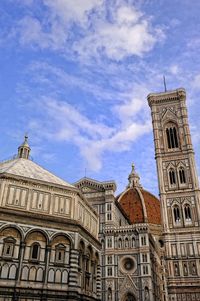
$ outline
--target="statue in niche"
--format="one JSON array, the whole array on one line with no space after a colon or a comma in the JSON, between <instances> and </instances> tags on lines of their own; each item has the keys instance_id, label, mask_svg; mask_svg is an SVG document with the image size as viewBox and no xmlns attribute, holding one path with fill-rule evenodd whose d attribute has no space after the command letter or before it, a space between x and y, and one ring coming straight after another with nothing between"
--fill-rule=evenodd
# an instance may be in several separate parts
<instances>
[{"instance_id":1,"label":"statue in niche","mask_svg":"<svg viewBox=\"0 0 200 301\"><path fill-rule=\"evenodd\" d=\"M196 266L194 262L192 265L192 274L195 275L196 273Z\"/></svg>"},{"instance_id":2,"label":"statue in niche","mask_svg":"<svg viewBox=\"0 0 200 301\"><path fill-rule=\"evenodd\" d=\"M145 287L144 295L144 299L145 301L149 301L150 300L149 295L149 291L148 287Z\"/></svg>"},{"instance_id":3,"label":"statue in niche","mask_svg":"<svg viewBox=\"0 0 200 301\"><path fill-rule=\"evenodd\" d=\"M178 265L176 263L175 266L175 275L179 275Z\"/></svg>"}]
</instances>

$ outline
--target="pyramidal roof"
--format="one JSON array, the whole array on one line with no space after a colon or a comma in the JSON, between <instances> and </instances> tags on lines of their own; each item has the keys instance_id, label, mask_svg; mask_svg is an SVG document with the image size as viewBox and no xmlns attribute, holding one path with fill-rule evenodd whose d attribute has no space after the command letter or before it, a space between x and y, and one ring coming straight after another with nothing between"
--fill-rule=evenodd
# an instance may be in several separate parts
<instances>
[{"instance_id":1,"label":"pyramidal roof","mask_svg":"<svg viewBox=\"0 0 200 301\"><path fill-rule=\"evenodd\" d=\"M21 177L28 178L45 182L48 182L49 184L53 184L65 186L73 188L75 188L74 186L56 176L29 159L19 158L15 158L17 159L10 160L0 163L0 175L3 174L7 174L15 176L19 176Z\"/></svg>"}]
</instances>

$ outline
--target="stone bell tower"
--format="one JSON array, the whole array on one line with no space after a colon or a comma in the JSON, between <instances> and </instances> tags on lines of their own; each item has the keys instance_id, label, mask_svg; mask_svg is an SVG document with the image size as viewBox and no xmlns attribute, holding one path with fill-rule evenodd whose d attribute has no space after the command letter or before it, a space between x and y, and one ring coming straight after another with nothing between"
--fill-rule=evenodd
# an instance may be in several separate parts
<instances>
[{"instance_id":1,"label":"stone bell tower","mask_svg":"<svg viewBox=\"0 0 200 301\"><path fill-rule=\"evenodd\" d=\"M151 109L154 136L155 154L159 184L159 188L161 204L161 209L166 260L168 295L168 301L195 301L200 300L200 281L199 283L200 272L200 195L193 148L190 134L186 104L186 94L185 89L181 88L176 90L162 93L153 93L148 95L148 102Z\"/></svg>"}]
</instances>

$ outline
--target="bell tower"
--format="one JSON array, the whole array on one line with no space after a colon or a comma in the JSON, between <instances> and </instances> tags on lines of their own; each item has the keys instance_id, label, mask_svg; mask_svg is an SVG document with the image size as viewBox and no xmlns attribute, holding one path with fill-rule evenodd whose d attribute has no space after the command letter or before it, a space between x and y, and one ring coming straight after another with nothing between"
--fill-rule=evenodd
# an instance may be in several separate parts
<instances>
[{"instance_id":1,"label":"bell tower","mask_svg":"<svg viewBox=\"0 0 200 301\"><path fill-rule=\"evenodd\" d=\"M152 120L154 136L155 154L157 168L161 206L161 211L163 226L163 231L166 255L167 280L169 301L200 300L200 285L198 281L200 274L200 196L198 180L193 149L189 127L186 103L186 94L185 89L181 88L173 91L167 91L163 93L153 93L148 95L148 102L151 109Z\"/></svg>"}]
</instances>

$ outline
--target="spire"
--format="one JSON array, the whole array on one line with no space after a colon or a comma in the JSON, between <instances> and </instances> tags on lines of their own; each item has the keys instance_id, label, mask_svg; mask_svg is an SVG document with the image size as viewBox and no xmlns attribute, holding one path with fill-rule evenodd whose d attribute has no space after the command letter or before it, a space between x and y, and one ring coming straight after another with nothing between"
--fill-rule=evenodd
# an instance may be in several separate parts
<instances>
[{"instance_id":1,"label":"spire","mask_svg":"<svg viewBox=\"0 0 200 301\"><path fill-rule=\"evenodd\" d=\"M137 187L140 188L142 187L140 183L140 179L139 175L135 172L135 167L133 163L132 165L132 169L130 174L128 178L129 182L128 187L129 188Z\"/></svg>"},{"instance_id":2,"label":"spire","mask_svg":"<svg viewBox=\"0 0 200 301\"><path fill-rule=\"evenodd\" d=\"M18 147L18 158L29 159L30 150L31 150L28 143L28 138L27 133L24 138L24 142Z\"/></svg>"}]
</instances>

